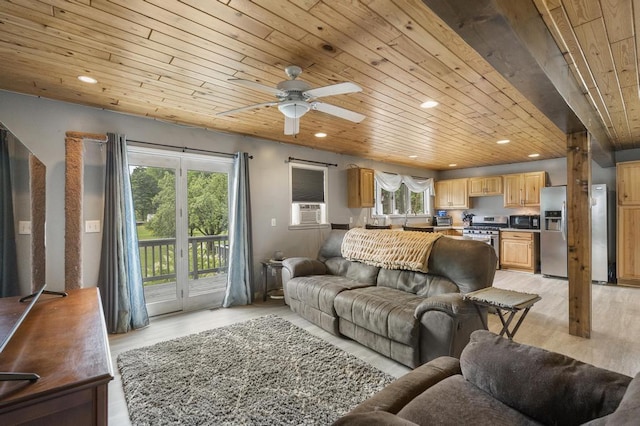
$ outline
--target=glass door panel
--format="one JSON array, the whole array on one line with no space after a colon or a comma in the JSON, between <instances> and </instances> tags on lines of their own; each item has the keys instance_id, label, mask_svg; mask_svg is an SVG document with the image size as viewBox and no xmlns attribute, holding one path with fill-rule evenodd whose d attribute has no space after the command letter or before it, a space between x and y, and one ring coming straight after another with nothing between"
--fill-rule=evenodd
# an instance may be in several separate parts
<instances>
[{"instance_id":1,"label":"glass door panel","mask_svg":"<svg viewBox=\"0 0 640 426\"><path fill-rule=\"evenodd\" d=\"M177 269L178 242L176 236L177 187L176 178L179 174L179 160L174 158L148 156L137 153L129 153L129 159L131 184L135 211L145 298L150 316L180 310L182 306Z\"/></svg>"},{"instance_id":2,"label":"glass door panel","mask_svg":"<svg viewBox=\"0 0 640 426\"><path fill-rule=\"evenodd\" d=\"M228 224L229 220L229 179L232 163L230 159L129 147L130 174L136 217L145 297L149 314L154 315L183 310L189 310L221 306L226 286L229 244Z\"/></svg>"},{"instance_id":3,"label":"glass door panel","mask_svg":"<svg viewBox=\"0 0 640 426\"><path fill-rule=\"evenodd\" d=\"M186 202L187 208L186 228L188 232L188 245L186 258L188 262L187 298L185 302L185 309L195 309L207 306L221 306L227 282L229 239L228 227L229 223L229 182L230 162L221 162L188 157L182 161L187 180Z\"/></svg>"}]
</instances>

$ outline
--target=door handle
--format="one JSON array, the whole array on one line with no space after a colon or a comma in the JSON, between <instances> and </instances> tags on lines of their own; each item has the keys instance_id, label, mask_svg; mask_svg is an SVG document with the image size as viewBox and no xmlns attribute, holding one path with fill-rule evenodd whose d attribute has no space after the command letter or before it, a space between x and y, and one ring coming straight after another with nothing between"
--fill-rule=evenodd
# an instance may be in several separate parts
<instances>
[{"instance_id":1,"label":"door handle","mask_svg":"<svg viewBox=\"0 0 640 426\"><path fill-rule=\"evenodd\" d=\"M564 200L562 204L561 215L561 225L562 237L565 242L566 240L566 203Z\"/></svg>"}]
</instances>

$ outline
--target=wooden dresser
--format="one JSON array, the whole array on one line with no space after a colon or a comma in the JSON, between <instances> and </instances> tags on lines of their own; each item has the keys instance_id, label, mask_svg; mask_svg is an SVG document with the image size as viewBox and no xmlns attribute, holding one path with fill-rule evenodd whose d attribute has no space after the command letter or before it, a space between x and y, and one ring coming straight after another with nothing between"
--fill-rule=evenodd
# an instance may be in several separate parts
<instances>
[{"instance_id":1,"label":"wooden dresser","mask_svg":"<svg viewBox=\"0 0 640 426\"><path fill-rule=\"evenodd\" d=\"M108 384L113 378L113 372L100 296L96 287L69 291L67 298L44 294L34 307L0 356L0 371L35 373L41 378L37 381L0 382L0 425L106 425L108 421ZM13 309L12 304L19 303L16 298L0 299L0 315Z\"/></svg>"}]
</instances>

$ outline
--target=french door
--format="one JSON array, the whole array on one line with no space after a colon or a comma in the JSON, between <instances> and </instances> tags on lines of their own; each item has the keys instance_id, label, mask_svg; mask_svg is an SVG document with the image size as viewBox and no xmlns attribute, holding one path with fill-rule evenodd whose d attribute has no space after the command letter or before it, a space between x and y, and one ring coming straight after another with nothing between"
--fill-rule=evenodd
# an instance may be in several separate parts
<instances>
[{"instance_id":1,"label":"french door","mask_svg":"<svg viewBox=\"0 0 640 426\"><path fill-rule=\"evenodd\" d=\"M129 160L131 183L137 222L137 227L145 297L149 315L221 306L226 287L229 243L228 227L229 219L229 194L232 160L226 158L171 152L134 147L129 147Z\"/></svg>"}]
</instances>

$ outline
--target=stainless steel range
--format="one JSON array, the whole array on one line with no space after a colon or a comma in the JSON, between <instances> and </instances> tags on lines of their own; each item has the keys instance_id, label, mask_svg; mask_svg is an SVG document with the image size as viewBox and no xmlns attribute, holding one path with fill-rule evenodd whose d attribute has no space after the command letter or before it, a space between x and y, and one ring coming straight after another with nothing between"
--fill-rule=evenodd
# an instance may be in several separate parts
<instances>
[{"instance_id":1,"label":"stainless steel range","mask_svg":"<svg viewBox=\"0 0 640 426\"><path fill-rule=\"evenodd\" d=\"M509 223L509 216L473 216L471 225L463 229L463 237L466 239L470 239L482 241L492 246L494 249L498 258L497 268L499 267L500 251L500 228L507 228Z\"/></svg>"}]
</instances>

